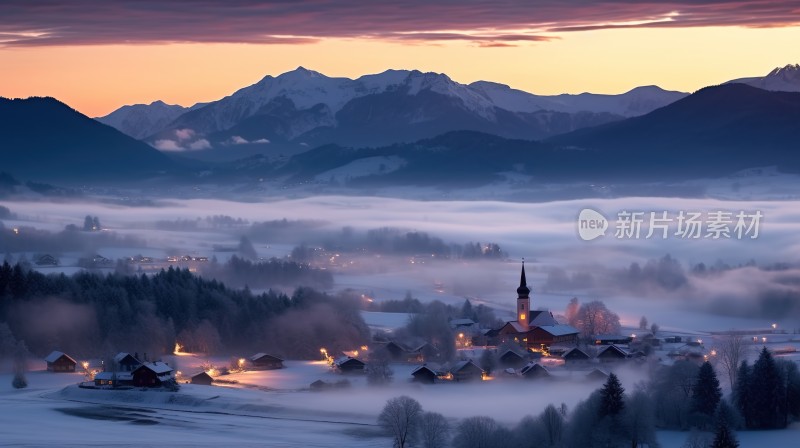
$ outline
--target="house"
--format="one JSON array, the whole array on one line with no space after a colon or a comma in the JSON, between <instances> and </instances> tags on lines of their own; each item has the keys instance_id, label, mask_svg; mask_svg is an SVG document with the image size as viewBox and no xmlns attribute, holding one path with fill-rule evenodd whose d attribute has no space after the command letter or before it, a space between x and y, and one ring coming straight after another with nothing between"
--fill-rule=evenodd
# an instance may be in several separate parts
<instances>
[{"instance_id":1,"label":"house","mask_svg":"<svg viewBox=\"0 0 800 448\"><path fill-rule=\"evenodd\" d=\"M163 383L171 379L172 379L173 368L162 362L147 362L135 369L132 373L132 382L135 387L161 387Z\"/></svg>"},{"instance_id":2,"label":"house","mask_svg":"<svg viewBox=\"0 0 800 448\"><path fill-rule=\"evenodd\" d=\"M389 354L392 360L397 361L406 361L409 356L409 350L402 345L393 341L388 342L384 348Z\"/></svg>"},{"instance_id":3,"label":"house","mask_svg":"<svg viewBox=\"0 0 800 448\"><path fill-rule=\"evenodd\" d=\"M58 266L60 261L48 253L37 258L35 264L39 266Z\"/></svg>"},{"instance_id":4,"label":"house","mask_svg":"<svg viewBox=\"0 0 800 448\"><path fill-rule=\"evenodd\" d=\"M528 342L529 346L545 346L549 347L557 344L562 345L576 345L579 332L576 328L569 325L563 325L557 324L555 325L544 325L535 327L528 332Z\"/></svg>"},{"instance_id":5,"label":"house","mask_svg":"<svg viewBox=\"0 0 800 448\"><path fill-rule=\"evenodd\" d=\"M498 338L503 342L513 342L518 343L527 349L538 350L548 349L552 344L568 345L576 345L579 332L576 328L558 323L552 313L542 310L531 310L530 301L530 289L527 285L524 263L521 272L520 285L517 289L517 320L507 322L498 332Z\"/></svg>"},{"instance_id":6,"label":"house","mask_svg":"<svg viewBox=\"0 0 800 448\"><path fill-rule=\"evenodd\" d=\"M356 358L348 356L344 356L334 361L334 366L342 373L362 373L366 365L364 362Z\"/></svg>"},{"instance_id":7,"label":"house","mask_svg":"<svg viewBox=\"0 0 800 448\"><path fill-rule=\"evenodd\" d=\"M518 368L524 366L526 362L525 358L521 355L513 350L509 349L504 352L499 358L499 363L502 367L507 368Z\"/></svg>"},{"instance_id":8,"label":"house","mask_svg":"<svg viewBox=\"0 0 800 448\"><path fill-rule=\"evenodd\" d=\"M47 365L47 370L54 372L75 372L77 363L74 359L60 351L54 351L45 358Z\"/></svg>"},{"instance_id":9,"label":"house","mask_svg":"<svg viewBox=\"0 0 800 448\"><path fill-rule=\"evenodd\" d=\"M581 364L588 363L591 357L584 351L576 347L574 347L566 352L561 356L567 365L576 364Z\"/></svg>"},{"instance_id":10,"label":"house","mask_svg":"<svg viewBox=\"0 0 800 448\"><path fill-rule=\"evenodd\" d=\"M326 389L330 387L331 386L327 383L323 381L318 379L310 384L310 389L314 391L318 391Z\"/></svg>"},{"instance_id":11,"label":"house","mask_svg":"<svg viewBox=\"0 0 800 448\"><path fill-rule=\"evenodd\" d=\"M411 354L417 362L423 362L427 360L435 359L439 356L439 352L437 348L430 344L426 342L411 350Z\"/></svg>"},{"instance_id":12,"label":"house","mask_svg":"<svg viewBox=\"0 0 800 448\"><path fill-rule=\"evenodd\" d=\"M137 359L138 355L134 356L126 352L121 352L114 356L114 361L118 367L120 372L133 372L137 368L143 364Z\"/></svg>"},{"instance_id":13,"label":"house","mask_svg":"<svg viewBox=\"0 0 800 448\"><path fill-rule=\"evenodd\" d=\"M190 380L191 384L206 385L212 385L213 379L207 372L201 372L191 376Z\"/></svg>"},{"instance_id":14,"label":"house","mask_svg":"<svg viewBox=\"0 0 800 448\"><path fill-rule=\"evenodd\" d=\"M551 376L551 375L547 368L538 363L530 363L523 368L520 373L524 378L528 379L547 378Z\"/></svg>"},{"instance_id":15,"label":"house","mask_svg":"<svg viewBox=\"0 0 800 448\"><path fill-rule=\"evenodd\" d=\"M597 359L602 362L614 362L624 360L628 358L629 356L627 352L621 348L615 345L608 345L601 350L596 356Z\"/></svg>"},{"instance_id":16,"label":"house","mask_svg":"<svg viewBox=\"0 0 800 448\"><path fill-rule=\"evenodd\" d=\"M411 374L413 378L413 381L428 384L433 384L438 376L437 372L425 365L422 365L413 370Z\"/></svg>"},{"instance_id":17,"label":"house","mask_svg":"<svg viewBox=\"0 0 800 448\"><path fill-rule=\"evenodd\" d=\"M454 381L462 381L479 380L483 378L484 370L477 365L471 360L467 360L465 361L461 361L455 364L449 371Z\"/></svg>"},{"instance_id":18,"label":"house","mask_svg":"<svg viewBox=\"0 0 800 448\"><path fill-rule=\"evenodd\" d=\"M94 377L94 382L95 386L106 386L117 387L123 385L120 380L119 375L113 372L98 372Z\"/></svg>"},{"instance_id":19,"label":"house","mask_svg":"<svg viewBox=\"0 0 800 448\"><path fill-rule=\"evenodd\" d=\"M276 356L271 355L264 353L259 353L249 358L254 369L269 370L280 369L284 367L283 364L283 359Z\"/></svg>"},{"instance_id":20,"label":"house","mask_svg":"<svg viewBox=\"0 0 800 448\"><path fill-rule=\"evenodd\" d=\"M609 374L603 370L596 368L590 372L586 375L586 379L592 381L604 381L608 380Z\"/></svg>"}]
</instances>

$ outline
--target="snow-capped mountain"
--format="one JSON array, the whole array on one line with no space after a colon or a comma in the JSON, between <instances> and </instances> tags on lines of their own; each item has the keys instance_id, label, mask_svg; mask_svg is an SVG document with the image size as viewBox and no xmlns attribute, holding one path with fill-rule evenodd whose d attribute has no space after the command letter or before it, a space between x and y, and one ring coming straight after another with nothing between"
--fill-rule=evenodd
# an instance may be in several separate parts
<instances>
[{"instance_id":1,"label":"snow-capped mountain","mask_svg":"<svg viewBox=\"0 0 800 448\"><path fill-rule=\"evenodd\" d=\"M130 106L123 106L103 117L95 118L101 123L106 124L134 138L141 139L152 135L168 126L174 120L186 112L202 107L205 103L198 103L191 107L185 107L174 104L167 104L159 99L149 104L134 104Z\"/></svg>"},{"instance_id":2,"label":"snow-capped mountain","mask_svg":"<svg viewBox=\"0 0 800 448\"><path fill-rule=\"evenodd\" d=\"M511 138L538 139L577 129L644 114L684 97L685 93L665 91L655 86L641 87L620 95L598 95L594 94L538 96L500 84L482 81L466 85L454 81L445 74L425 73L415 70L390 70L353 79L332 77L301 67L275 77L269 76L224 98L193 110L184 110L157 103L147 106L127 106L100 120L163 149L201 149L259 142L305 143L309 145L335 143L357 146L387 144L412 141L456 130L475 130Z\"/></svg>"},{"instance_id":3,"label":"snow-capped mountain","mask_svg":"<svg viewBox=\"0 0 800 448\"><path fill-rule=\"evenodd\" d=\"M773 69L770 73L762 77L753 77L736 79L726 82L726 84L737 83L745 84L766 90L773 91L800 92L800 64L789 64L785 66Z\"/></svg>"}]
</instances>

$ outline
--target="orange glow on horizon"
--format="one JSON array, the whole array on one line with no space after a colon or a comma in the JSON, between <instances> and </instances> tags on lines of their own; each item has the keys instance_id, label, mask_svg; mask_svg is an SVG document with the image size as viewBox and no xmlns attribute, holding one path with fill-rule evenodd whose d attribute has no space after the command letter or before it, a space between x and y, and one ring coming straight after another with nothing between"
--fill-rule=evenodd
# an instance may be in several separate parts
<instances>
[{"instance_id":1,"label":"orange glow on horizon","mask_svg":"<svg viewBox=\"0 0 800 448\"><path fill-rule=\"evenodd\" d=\"M299 45L273 44L156 44L0 48L4 68L0 73L0 97L53 96L90 116L103 116L125 104L148 103L157 100L187 106L199 102L217 100L268 75L277 75L301 65L329 76L357 77L364 74L378 73L391 68L443 72L462 84L485 79L537 94L580 93L621 93L637 86L654 84L670 90L693 91L701 87L744 76L763 76L775 67L800 62L800 48L786 47L785 42L800 41L800 27L764 28L723 27L692 28L632 28L562 33L550 42L523 43L512 47L482 47L473 43L460 41L407 44L376 39L322 39L319 43ZM359 59L345 56L359 53Z\"/></svg>"}]
</instances>

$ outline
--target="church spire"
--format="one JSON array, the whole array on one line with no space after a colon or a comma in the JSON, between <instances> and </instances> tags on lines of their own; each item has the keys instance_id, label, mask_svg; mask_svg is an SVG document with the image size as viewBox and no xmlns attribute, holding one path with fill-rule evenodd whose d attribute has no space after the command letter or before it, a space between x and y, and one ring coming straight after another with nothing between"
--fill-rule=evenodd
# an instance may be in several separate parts
<instances>
[{"instance_id":1,"label":"church spire","mask_svg":"<svg viewBox=\"0 0 800 448\"><path fill-rule=\"evenodd\" d=\"M530 289L527 285L525 270L524 265L524 260L523 258L522 265L520 283L520 285L517 292L520 297L528 297L530 293Z\"/></svg>"}]
</instances>

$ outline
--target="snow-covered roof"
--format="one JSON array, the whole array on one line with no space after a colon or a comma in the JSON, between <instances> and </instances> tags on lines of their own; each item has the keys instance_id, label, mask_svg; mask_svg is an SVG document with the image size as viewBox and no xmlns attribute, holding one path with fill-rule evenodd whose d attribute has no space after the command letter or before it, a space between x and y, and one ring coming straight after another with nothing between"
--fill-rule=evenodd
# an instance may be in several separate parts
<instances>
[{"instance_id":1,"label":"snow-covered roof","mask_svg":"<svg viewBox=\"0 0 800 448\"><path fill-rule=\"evenodd\" d=\"M591 357L584 351L576 347L573 347L561 355L562 358L565 358L571 354L578 354L582 355L587 358Z\"/></svg>"},{"instance_id":2,"label":"snow-covered roof","mask_svg":"<svg viewBox=\"0 0 800 448\"><path fill-rule=\"evenodd\" d=\"M161 375L172 372L174 370L170 366L165 363L161 362L155 362L151 363L150 362L142 364L139 369L143 368L147 368L155 373L160 376Z\"/></svg>"},{"instance_id":3,"label":"snow-covered roof","mask_svg":"<svg viewBox=\"0 0 800 448\"><path fill-rule=\"evenodd\" d=\"M51 363L55 362L60 358L63 356L67 358L74 363L78 364L77 363L74 359L64 353L60 351L52 351L45 359L46 362Z\"/></svg>"},{"instance_id":4,"label":"snow-covered roof","mask_svg":"<svg viewBox=\"0 0 800 448\"><path fill-rule=\"evenodd\" d=\"M598 353L597 356L600 356L605 353L609 351L613 351L617 352L626 357L630 354L625 350L613 344L612 344L602 348Z\"/></svg>"},{"instance_id":5,"label":"snow-covered roof","mask_svg":"<svg viewBox=\"0 0 800 448\"><path fill-rule=\"evenodd\" d=\"M450 372L455 373L460 371L470 365L470 364L481 371L483 371L483 369L481 368L471 360L466 360L464 361L460 361L453 365L451 369L450 368Z\"/></svg>"},{"instance_id":6,"label":"snow-covered roof","mask_svg":"<svg viewBox=\"0 0 800 448\"><path fill-rule=\"evenodd\" d=\"M427 370L435 374L437 374L436 370L426 365L421 365L414 369L411 373L411 375L413 375L418 372L423 370Z\"/></svg>"},{"instance_id":7,"label":"snow-covered roof","mask_svg":"<svg viewBox=\"0 0 800 448\"><path fill-rule=\"evenodd\" d=\"M114 361L117 363L121 362L124 359L129 356L135 360L137 359L127 352L121 352L114 356Z\"/></svg>"},{"instance_id":8,"label":"snow-covered roof","mask_svg":"<svg viewBox=\"0 0 800 448\"><path fill-rule=\"evenodd\" d=\"M335 365L340 366L352 360L362 364L364 364L364 362L356 358L348 356L343 356L335 360Z\"/></svg>"},{"instance_id":9,"label":"snow-covered roof","mask_svg":"<svg viewBox=\"0 0 800 448\"><path fill-rule=\"evenodd\" d=\"M500 358L504 358L505 356L510 354L517 357L521 358L524 357L512 349L508 349L500 355Z\"/></svg>"},{"instance_id":10,"label":"snow-covered roof","mask_svg":"<svg viewBox=\"0 0 800 448\"><path fill-rule=\"evenodd\" d=\"M276 356L261 352L250 357L251 362L252 361L256 361L262 358L267 357L272 358L279 361L283 361L283 359Z\"/></svg>"},{"instance_id":11,"label":"snow-covered roof","mask_svg":"<svg viewBox=\"0 0 800 448\"><path fill-rule=\"evenodd\" d=\"M546 325L537 327L554 336L560 336L579 333L579 330L569 325Z\"/></svg>"},{"instance_id":12,"label":"snow-covered roof","mask_svg":"<svg viewBox=\"0 0 800 448\"><path fill-rule=\"evenodd\" d=\"M520 370L520 373L524 375L532 371L536 370L540 370L547 374L548 375L550 374L549 370L544 366L538 363L532 362L527 365Z\"/></svg>"},{"instance_id":13,"label":"snow-covered roof","mask_svg":"<svg viewBox=\"0 0 800 448\"><path fill-rule=\"evenodd\" d=\"M536 310L529 313L529 326L553 326L558 325L558 323L549 311L543 310Z\"/></svg>"},{"instance_id":14,"label":"snow-covered roof","mask_svg":"<svg viewBox=\"0 0 800 448\"><path fill-rule=\"evenodd\" d=\"M454 319L449 322L453 326L470 326L475 324L475 322L471 319L462 318L460 319Z\"/></svg>"}]
</instances>

